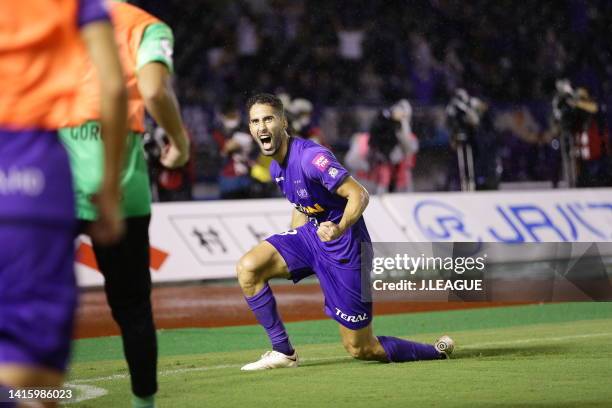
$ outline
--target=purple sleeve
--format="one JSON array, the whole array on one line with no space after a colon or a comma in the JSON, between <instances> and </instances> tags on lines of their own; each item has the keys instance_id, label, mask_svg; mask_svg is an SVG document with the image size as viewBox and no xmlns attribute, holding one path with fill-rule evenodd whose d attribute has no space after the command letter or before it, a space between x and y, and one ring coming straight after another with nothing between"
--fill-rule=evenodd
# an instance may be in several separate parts
<instances>
[{"instance_id":1,"label":"purple sleeve","mask_svg":"<svg viewBox=\"0 0 612 408\"><path fill-rule=\"evenodd\" d=\"M108 20L110 19L107 6L105 0L78 0L78 9L77 22L79 27L83 27L85 25L96 21L103 20Z\"/></svg>"},{"instance_id":2,"label":"purple sleeve","mask_svg":"<svg viewBox=\"0 0 612 408\"><path fill-rule=\"evenodd\" d=\"M340 185L349 174L347 170L340 164L332 153L322 147L321 149L312 149L303 156L302 161L302 167L307 177L316 181L323 186L329 191L333 193Z\"/></svg>"},{"instance_id":3,"label":"purple sleeve","mask_svg":"<svg viewBox=\"0 0 612 408\"><path fill-rule=\"evenodd\" d=\"M272 181L273 181L278 185L280 180L277 180L278 174L279 176L279 171L278 166L275 161L272 161L270 165L269 170Z\"/></svg>"}]
</instances>

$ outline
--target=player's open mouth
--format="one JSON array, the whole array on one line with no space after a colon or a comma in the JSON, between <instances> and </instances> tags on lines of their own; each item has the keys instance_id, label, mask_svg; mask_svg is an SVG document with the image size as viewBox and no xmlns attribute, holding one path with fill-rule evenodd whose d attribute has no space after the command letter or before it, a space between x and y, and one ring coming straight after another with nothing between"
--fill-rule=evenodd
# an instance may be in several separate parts
<instances>
[{"instance_id":1,"label":"player's open mouth","mask_svg":"<svg viewBox=\"0 0 612 408\"><path fill-rule=\"evenodd\" d=\"M263 149L268 150L270 150L272 147L272 139L271 135L262 135L264 136L260 136L260 141L263 148Z\"/></svg>"}]
</instances>

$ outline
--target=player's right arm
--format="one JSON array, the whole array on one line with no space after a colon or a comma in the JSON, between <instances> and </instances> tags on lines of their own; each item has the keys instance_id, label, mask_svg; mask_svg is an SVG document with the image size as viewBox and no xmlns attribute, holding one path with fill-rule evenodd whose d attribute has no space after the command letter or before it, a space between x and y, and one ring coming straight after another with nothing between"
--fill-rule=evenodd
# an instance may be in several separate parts
<instances>
[{"instance_id":1,"label":"player's right arm","mask_svg":"<svg viewBox=\"0 0 612 408\"><path fill-rule=\"evenodd\" d=\"M161 163L168 168L174 168L182 166L189 160L189 141L182 123L176 97L170 83L170 76L166 67L158 63L149 63L142 68L139 72L138 81L139 89L144 99L147 110L159 125L166 131L170 141L169 149L163 153Z\"/></svg>"},{"instance_id":2,"label":"player's right arm","mask_svg":"<svg viewBox=\"0 0 612 408\"><path fill-rule=\"evenodd\" d=\"M291 229L295 229L307 223L308 219L306 215L300 212L296 209L293 209L292 213L291 222Z\"/></svg>"},{"instance_id":3,"label":"player's right arm","mask_svg":"<svg viewBox=\"0 0 612 408\"><path fill-rule=\"evenodd\" d=\"M99 79L100 91L100 121L102 129L104 148L104 172L101 187L94 201L98 207L99 215L97 222L93 224L91 233L94 240L101 243L111 243L119 239L123 231L123 224L120 209L120 176L125 146L125 140L127 132L127 92L124 84L123 75L115 42L112 25L107 21L95 21L82 27L81 34Z\"/></svg>"}]
</instances>

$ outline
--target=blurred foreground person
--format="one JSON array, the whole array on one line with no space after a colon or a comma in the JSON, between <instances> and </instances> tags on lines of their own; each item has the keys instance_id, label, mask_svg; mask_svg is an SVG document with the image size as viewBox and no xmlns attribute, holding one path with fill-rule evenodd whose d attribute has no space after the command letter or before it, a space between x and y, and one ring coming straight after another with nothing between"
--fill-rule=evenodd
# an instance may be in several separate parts
<instances>
[{"instance_id":1,"label":"blurred foreground person","mask_svg":"<svg viewBox=\"0 0 612 408\"><path fill-rule=\"evenodd\" d=\"M6 397L7 388L58 387L62 385L69 356L77 294L74 272L74 198L68 157L58 138L57 129L64 123L76 123L74 113L78 103L76 92L82 65L87 59L87 49L99 80L92 84L100 95L96 108L100 111L100 122L106 136L101 147L105 154L95 201L100 216L90 232L100 242L108 244L119 239L122 229L119 207L119 164L122 160L123 140L126 127L126 93L108 14L100 0L24 0L20 1L3 1L0 7L0 88L0 253L0 396ZM57 406L55 401L46 401L43 406Z\"/></svg>"},{"instance_id":2,"label":"blurred foreground person","mask_svg":"<svg viewBox=\"0 0 612 408\"><path fill-rule=\"evenodd\" d=\"M157 384L157 342L151 304L151 279L149 265L149 228L151 209L151 196L148 172L142 144L143 140L145 108L166 133L170 142L161 154L161 165L170 168L182 166L188 160L189 144L180 116L178 104L170 83L172 68L173 34L168 26L137 7L119 2L110 2L110 10L128 92L128 131L123 138L128 150L121 177L122 210L126 226L126 235L117 243L108 245L92 236L93 248L98 265L105 278L105 292L114 319L120 327L125 355L130 373L134 407L153 407ZM100 132L100 112L97 107L98 95L89 67L81 75L84 81L79 94L79 109L80 126L61 130L61 137L70 154L77 200L77 216L81 223L81 232L86 232L88 226L98 215L89 198L99 184L102 158L101 143L106 137L103 128Z\"/></svg>"}]
</instances>

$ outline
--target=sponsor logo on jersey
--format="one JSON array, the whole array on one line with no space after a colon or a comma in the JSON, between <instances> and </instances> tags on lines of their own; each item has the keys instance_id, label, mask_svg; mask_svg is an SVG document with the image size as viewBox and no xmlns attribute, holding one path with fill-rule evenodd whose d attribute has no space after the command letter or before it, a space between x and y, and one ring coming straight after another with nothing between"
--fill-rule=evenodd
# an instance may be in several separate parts
<instances>
[{"instance_id":1,"label":"sponsor logo on jersey","mask_svg":"<svg viewBox=\"0 0 612 408\"><path fill-rule=\"evenodd\" d=\"M318 203L313 206L304 206L300 204L298 204L292 203L296 209L304 214L309 215L309 216L315 214L320 213L325 211L325 209L320 205Z\"/></svg>"},{"instance_id":2,"label":"sponsor logo on jersey","mask_svg":"<svg viewBox=\"0 0 612 408\"><path fill-rule=\"evenodd\" d=\"M27 167L23 168L12 168L5 170L0 168L0 194L5 195L12 195L17 194L34 197L40 195L43 191L45 187L45 177L43 173L40 169L32 167Z\"/></svg>"},{"instance_id":3,"label":"sponsor logo on jersey","mask_svg":"<svg viewBox=\"0 0 612 408\"><path fill-rule=\"evenodd\" d=\"M102 140L101 131L101 124L94 122L88 122L80 126L69 128L69 133L71 140L76 141L91 141L98 142Z\"/></svg>"},{"instance_id":4,"label":"sponsor logo on jersey","mask_svg":"<svg viewBox=\"0 0 612 408\"><path fill-rule=\"evenodd\" d=\"M159 43L161 52L164 57L171 62L172 62L173 52L173 48L171 40L167 38L162 38Z\"/></svg>"},{"instance_id":5,"label":"sponsor logo on jersey","mask_svg":"<svg viewBox=\"0 0 612 408\"><path fill-rule=\"evenodd\" d=\"M275 180L277 183L281 181L284 181L284 177L282 176L280 177L275 177Z\"/></svg>"},{"instance_id":6,"label":"sponsor logo on jersey","mask_svg":"<svg viewBox=\"0 0 612 408\"><path fill-rule=\"evenodd\" d=\"M297 190L297 193L299 197L304 199L310 196L305 188L302 188Z\"/></svg>"},{"instance_id":7,"label":"sponsor logo on jersey","mask_svg":"<svg viewBox=\"0 0 612 408\"><path fill-rule=\"evenodd\" d=\"M322 153L320 153L313 159L312 164L313 164L321 171L325 171L329 165L331 161Z\"/></svg>"},{"instance_id":8,"label":"sponsor logo on jersey","mask_svg":"<svg viewBox=\"0 0 612 408\"><path fill-rule=\"evenodd\" d=\"M345 313L338 308L334 308L336 309L336 316L338 316L343 320L349 322L356 323L360 322L365 321L369 318L368 317L367 313L360 314L356 315L349 315Z\"/></svg>"},{"instance_id":9,"label":"sponsor logo on jersey","mask_svg":"<svg viewBox=\"0 0 612 408\"><path fill-rule=\"evenodd\" d=\"M338 174L338 169L331 167L330 167L328 171L328 173L332 178L336 178L336 177Z\"/></svg>"}]
</instances>

